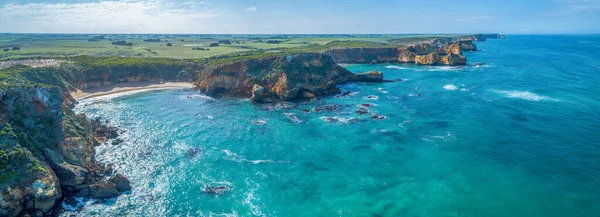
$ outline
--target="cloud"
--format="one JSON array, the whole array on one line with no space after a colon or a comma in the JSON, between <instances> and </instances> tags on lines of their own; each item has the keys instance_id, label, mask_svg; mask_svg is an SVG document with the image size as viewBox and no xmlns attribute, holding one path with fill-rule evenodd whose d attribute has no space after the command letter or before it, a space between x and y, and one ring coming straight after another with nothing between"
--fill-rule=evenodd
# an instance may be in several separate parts
<instances>
[{"instance_id":1,"label":"cloud","mask_svg":"<svg viewBox=\"0 0 600 217\"><path fill-rule=\"evenodd\" d=\"M471 22L482 21L495 19L495 17L493 16L481 15L477 15L479 16L466 17L457 19L457 21L462 22Z\"/></svg>"},{"instance_id":2,"label":"cloud","mask_svg":"<svg viewBox=\"0 0 600 217\"><path fill-rule=\"evenodd\" d=\"M259 9L255 6L250 6L252 7L248 7L246 10L246 12L255 12Z\"/></svg>"},{"instance_id":3,"label":"cloud","mask_svg":"<svg viewBox=\"0 0 600 217\"><path fill-rule=\"evenodd\" d=\"M117 33L155 33L180 32L193 29L197 32L208 19L216 17L220 15L218 10L206 8L206 2L198 2L190 1L182 3L176 3L157 0L119 0L115 1L105 1L82 3L40 3L18 4L7 4L0 6L0 32L28 32L51 33L102 33L106 32Z\"/></svg>"}]
</instances>

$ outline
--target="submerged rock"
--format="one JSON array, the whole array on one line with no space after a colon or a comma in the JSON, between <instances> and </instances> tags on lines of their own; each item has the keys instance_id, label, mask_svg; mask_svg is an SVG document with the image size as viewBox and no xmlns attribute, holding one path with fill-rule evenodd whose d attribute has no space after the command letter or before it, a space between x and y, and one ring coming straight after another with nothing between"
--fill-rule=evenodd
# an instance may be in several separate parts
<instances>
[{"instance_id":1,"label":"submerged rock","mask_svg":"<svg viewBox=\"0 0 600 217\"><path fill-rule=\"evenodd\" d=\"M385 119L388 117L381 115L377 114L379 113L374 113L371 117L371 119L381 119L379 120Z\"/></svg>"},{"instance_id":2,"label":"submerged rock","mask_svg":"<svg viewBox=\"0 0 600 217\"><path fill-rule=\"evenodd\" d=\"M302 123L303 121L298 118L296 114L292 113L284 113L285 116L289 118L289 120L290 120L295 123Z\"/></svg>"},{"instance_id":3,"label":"submerged rock","mask_svg":"<svg viewBox=\"0 0 600 217\"><path fill-rule=\"evenodd\" d=\"M363 103L358 106L361 108L366 108L375 107L376 105L377 104L367 103Z\"/></svg>"},{"instance_id":4,"label":"submerged rock","mask_svg":"<svg viewBox=\"0 0 600 217\"><path fill-rule=\"evenodd\" d=\"M202 187L202 192L203 192L210 195L221 195L229 191L230 189L231 188L227 185L223 185L219 186L207 186L203 188Z\"/></svg>"},{"instance_id":5,"label":"submerged rock","mask_svg":"<svg viewBox=\"0 0 600 217\"><path fill-rule=\"evenodd\" d=\"M355 112L357 113L363 115L361 114L366 114L370 112L366 109L364 108L360 108Z\"/></svg>"},{"instance_id":6,"label":"submerged rock","mask_svg":"<svg viewBox=\"0 0 600 217\"><path fill-rule=\"evenodd\" d=\"M202 151L200 148L190 148L187 152L187 156L188 158L192 158L196 157L200 155Z\"/></svg>"},{"instance_id":7,"label":"submerged rock","mask_svg":"<svg viewBox=\"0 0 600 217\"><path fill-rule=\"evenodd\" d=\"M118 138L114 140L111 142L111 145L119 145L123 143L125 141L122 139Z\"/></svg>"},{"instance_id":8,"label":"submerged rock","mask_svg":"<svg viewBox=\"0 0 600 217\"><path fill-rule=\"evenodd\" d=\"M258 120L253 122L255 125L259 125L259 126L267 124L266 123L266 121L262 120Z\"/></svg>"},{"instance_id":9,"label":"submerged rock","mask_svg":"<svg viewBox=\"0 0 600 217\"><path fill-rule=\"evenodd\" d=\"M340 105L336 104L333 104L329 105L325 105L324 108L325 110L330 112L333 111L338 111L341 107Z\"/></svg>"}]
</instances>

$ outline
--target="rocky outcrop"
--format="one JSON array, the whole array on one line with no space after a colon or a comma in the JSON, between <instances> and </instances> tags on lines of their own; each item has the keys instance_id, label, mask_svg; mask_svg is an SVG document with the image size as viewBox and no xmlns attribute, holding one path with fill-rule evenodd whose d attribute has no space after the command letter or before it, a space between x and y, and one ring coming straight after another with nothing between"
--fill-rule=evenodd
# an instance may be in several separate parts
<instances>
[{"instance_id":1,"label":"rocky outcrop","mask_svg":"<svg viewBox=\"0 0 600 217\"><path fill-rule=\"evenodd\" d=\"M487 40L488 39L504 39L505 37L504 35L498 34L475 34L470 37L473 41L482 42Z\"/></svg>"},{"instance_id":2,"label":"rocky outcrop","mask_svg":"<svg viewBox=\"0 0 600 217\"><path fill-rule=\"evenodd\" d=\"M405 63L413 63L421 65L465 65L467 61L466 57L462 55L462 51L461 42L456 42L449 44L445 44L439 47L431 44L422 44L406 47L398 57L398 62Z\"/></svg>"},{"instance_id":3,"label":"rocky outcrop","mask_svg":"<svg viewBox=\"0 0 600 217\"><path fill-rule=\"evenodd\" d=\"M465 65L467 61L467 58L464 56L459 54L451 53L447 55L442 57L438 60L440 64L447 65Z\"/></svg>"},{"instance_id":4,"label":"rocky outcrop","mask_svg":"<svg viewBox=\"0 0 600 217\"><path fill-rule=\"evenodd\" d=\"M477 46L471 41L473 40L462 40L458 42L459 45L461 50L464 51L477 51Z\"/></svg>"},{"instance_id":5,"label":"rocky outcrop","mask_svg":"<svg viewBox=\"0 0 600 217\"><path fill-rule=\"evenodd\" d=\"M0 216L16 216L25 209L29 211L35 210L48 213L60 202L60 198L65 194L74 194L83 189L88 189L105 179L107 174L112 169L95 161L95 154L93 141L92 124L84 115L75 115L71 109L71 98L59 88L25 87L23 88L12 88L0 90ZM122 177L115 177L115 188L120 185L124 186Z\"/></svg>"},{"instance_id":6,"label":"rocky outcrop","mask_svg":"<svg viewBox=\"0 0 600 217\"><path fill-rule=\"evenodd\" d=\"M452 38L447 37L445 38L437 38L430 41L429 43L433 45L439 46L452 43L455 40Z\"/></svg>"},{"instance_id":7,"label":"rocky outcrop","mask_svg":"<svg viewBox=\"0 0 600 217\"><path fill-rule=\"evenodd\" d=\"M353 81L360 82L383 82L383 76L382 72L378 71L370 71L368 72L356 74L354 76L351 80Z\"/></svg>"},{"instance_id":8,"label":"rocky outcrop","mask_svg":"<svg viewBox=\"0 0 600 217\"><path fill-rule=\"evenodd\" d=\"M198 88L209 95L246 97L250 97L252 101L259 102L266 100L282 100L286 101L312 98L339 93L339 89L335 85L350 82L381 82L383 78L382 74L373 72L356 75L336 63L330 55L318 53L292 55L277 57L243 60L204 69L199 76Z\"/></svg>"}]
</instances>

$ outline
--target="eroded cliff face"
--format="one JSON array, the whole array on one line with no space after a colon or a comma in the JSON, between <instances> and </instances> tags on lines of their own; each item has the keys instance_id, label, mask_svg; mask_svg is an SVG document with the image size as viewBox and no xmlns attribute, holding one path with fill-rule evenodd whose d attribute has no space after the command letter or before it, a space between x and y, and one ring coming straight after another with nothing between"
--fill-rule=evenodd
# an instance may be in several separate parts
<instances>
[{"instance_id":1,"label":"eroded cliff face","mask_svg":"<svg viewBox=\"0 0 600 217\"><path fill-rule=\"evenodd\" d=\"M473 41L483 42L481 41L486 41L488 39L504 39L505 37L504 35L498 34L476 34L470 37Z\"/></svg>"},{"instance_id":2,"label":"eroded cliff face","mask_svg":"<svg viewBox=\"0 0 600 217\"><path fill-rule=\"evenodd\" d=\"M40 211L45 212L51 211L65 191L72 193L91 188L94 184L103 182L104 176L111 172L110 168L96 162L94 158L94 140L91 123L84 115L77 115L72 112L70 96L57 87L51 88L31 87L29 88L13 88L0 90L0 216L15 216L25 209L34 208L25 206L26 195L31 195L35 200L35 208Z\"/></svg>"},{"instance_id":3,"label":"eroded cliff face","mask_svg":"<svg viewBox=\"0 0 600 217\"><path fill-rule=\"evenodd\" d=\"M467 60L462 54L463 51L476 51L476 46L470 41L462 41L454 42L450 39L437 39L430 42L405 47L391 48L338 48L323 52L332 56L335 61L342 63L360 63L364 64L389 63L412 63L422 65L465 65Z\"/></svg>"},{"instance_id":4,"label":"eroded cliff face","mask_svg":"<svg viewBox=\"0 0 600 217\"><path fill-rule=\"evenodd\" d=\"M291 55L279 57L244 60L204 69L199 76L197 86L200 90L210 95L216 95L246 97L251 97L253 101L272 100L283 100L308 99L323 95L328 95L339 92L336 85L348 82L360 81L371 82L383 81L382 74L356 75L336 63L330 55L318 53L311 54Z\"/></svg>"},{"instance_id":5,"label":"eroded cliff face","mask_svg":"<svg viewBox=\"0 0 600 217\"><path fill-rule=\"evenodd\" d=\"M190 81L194 78L193 71L197 70L197 66L193 64L189 64L188 66L179 65L171 66L146 66L142 65L128 66L109 66L102 68L80 68L81 75L78 79L76 88L81 89L89 89L121 83L146 82L180 81Z\"/></svg>"}]
</instances>

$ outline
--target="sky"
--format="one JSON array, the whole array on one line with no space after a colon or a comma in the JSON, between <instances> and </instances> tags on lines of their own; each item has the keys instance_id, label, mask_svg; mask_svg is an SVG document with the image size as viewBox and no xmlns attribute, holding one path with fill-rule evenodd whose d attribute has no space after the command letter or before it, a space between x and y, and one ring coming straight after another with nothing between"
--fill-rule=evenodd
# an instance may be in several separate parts
<instances>
[{"instance_id":1,"label":"sky","mask_svg":"<svg viewBox=\"0 0 600 217\"><path fill-rule=\"evenodd\" d=\"M198 34L326 34L330 33L355 34L454 33L552 34L561 33L600 33L600 0L344 0L0 0L0 32L9 33L133 33Z\"/></svg>"}]
</instances>

